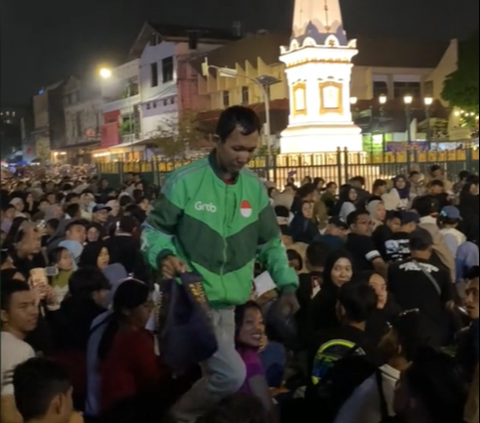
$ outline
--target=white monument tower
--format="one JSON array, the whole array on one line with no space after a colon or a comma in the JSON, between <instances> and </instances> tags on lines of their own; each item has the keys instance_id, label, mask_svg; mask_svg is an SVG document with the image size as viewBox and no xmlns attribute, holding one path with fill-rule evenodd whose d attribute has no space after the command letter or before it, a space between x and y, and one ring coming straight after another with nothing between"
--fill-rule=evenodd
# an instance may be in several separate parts
<instances>
[{"instance_id":1,"label":"white monument tower","mask_svg":"<svg viewBox=\"0 0 480 423\"><path fill-rule=\"evenodd\" d=\"M281 47L280 60L286 64L286 73L289 86L290 108L289 125L281 134L281 153L306 153L335 151L338 147L347 148L351 151L362 151L361 129L352 122L350 95L350 86L352 65L351 60L359 52L356 48L356 40L347 40L343 26L339 0L296 0L291 41L289 47Z\"/></svg>"}]
</instances>

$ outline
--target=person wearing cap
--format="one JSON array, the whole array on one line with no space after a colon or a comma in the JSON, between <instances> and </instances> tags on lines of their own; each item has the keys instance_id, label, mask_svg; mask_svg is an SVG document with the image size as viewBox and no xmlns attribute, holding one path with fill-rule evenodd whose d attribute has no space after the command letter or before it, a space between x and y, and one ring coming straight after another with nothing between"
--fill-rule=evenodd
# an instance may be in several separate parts
<instances>
[{"instance_id":1,"label":"person wearing cap","mask_svg":"<svg viewBox=\"0 0 480 423\"><path fill-rule=\"evenodd\" d=\"M102 225L102 226L106 224L108 217L109 212L113 209L103 204L98 204L93 207L92 214L92 223L96 223Z\"/></svg>"},{"instance_id":2,"label":"person wearing cap","mask_svg":"<svg viewBox=\"0 0 480 423\"><path fill-rule=\"evenodd\" d=\"M386 240L385 244L386 258L388 262L397 262L406 260L411 257L410 246L410 234L416 230L420 221L419 215L412 211L405 211L398 213L401 222L401 226L398 232L392 233L389 239Z\"/></svg>"},{"instance_id":3,"label":"person wearing cap","mask_svg":"<svg viewBox=\"0 0 480 423\"><path fill-rule=\"evenodd\" d=\"M324 233L318 236L314 240L314 242L319 242L323 243L327 245L331 252L342 250L344 248L348 231L348 225L341 218L337 217L333 217L329 219L329 220Z\"/></svg>"},{"instance_id":4,"label":"person wearing cap","mask_svg":"<svg viewBox=\"0 0 480 423\"><path fill-rule=\"evenodd\" d=\"M444 237L446 243L448 247L452 253L453 257L456 257L459 246L466 242L467 240L466 236L461 232L457 228L463 219L458 208L454 206L447 206L442 209L438 218L438 224L441 229L440 230Z\"/></svg>"}]
</instances>

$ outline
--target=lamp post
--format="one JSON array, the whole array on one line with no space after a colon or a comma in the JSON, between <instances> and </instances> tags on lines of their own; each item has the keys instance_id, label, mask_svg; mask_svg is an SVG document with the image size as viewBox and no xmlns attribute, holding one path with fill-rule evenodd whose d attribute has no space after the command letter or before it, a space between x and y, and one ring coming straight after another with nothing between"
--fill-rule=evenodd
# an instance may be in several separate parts
<instances>
[{"instance_id":1,"label":"lamp post","mask_svg":"<svg viewBox=\"0 0 480 423\"><path fill-rule=\"evenodd\" d=\"M131 96L131 91L130 82L127 85L127 96L129 100L129 125L131 134L129 135L134 135L134 117L132 101ZM102 68L99 72L100 77L105 80L112 78L113 74L112 70L108 68ZM131 154L132 162L134 159L134 137L131 137L130 144L131 142Z\"/></svg>"},{"instance_id":2,"label":"lamp post","mask_svg":"<svg viewBox=\"0 0 480 423\"><path fill-rule=\"evenodd\" d=\"M379 96L380 112L380 117L382 136L382 153L383 157L385 157L386 149L386 138L385 133L384 120L385 112L384 107L388 100L387 95L383 94Z\"/></svg>"},{"instance_id":3,"label":"lamp post","mask_svg":"<svg viewBox=\"0 0 480 423\"><path fill-rule=\"evenodd\" d=\"M431 121L430 123L431 115L431 106L433 103L433 98L428 96L424 98L425 109L427 124L427 145L429 152L431 148L432 133L431 135Z\"/></svg>"},{"instance_id":4,"label":"lamp post","mask_svg":"<svg viewBox=\"0 0 480 423\"><path fill-rule=\"evenodd\" d=\"M407 129L407 151L408 163L410 163L410 158L411 136L411 105L413 101L413 97L410 95L404 95L405 110Z\"/></svg>"},{"instance_id":5,"label":"lamp post","mask_svg":"<svg viewBox=\"0 0 480 423\"><path fill-rule=\"evenodd\" d=\"M206 57L205 60L202 64L202 75L207 78L209 69L216 69L220 77L236 79L242 77L251 81L261 88L263 95L265 107L265 127L264 134L267 139L267 149L269 160L272 156L271 151L271 127L270 104L269 92L266 88L280 82L280 80L270 75L262 75L255 78L240 73L235 69L224 67L210 65Z\"/></svg>"}]
</instances>

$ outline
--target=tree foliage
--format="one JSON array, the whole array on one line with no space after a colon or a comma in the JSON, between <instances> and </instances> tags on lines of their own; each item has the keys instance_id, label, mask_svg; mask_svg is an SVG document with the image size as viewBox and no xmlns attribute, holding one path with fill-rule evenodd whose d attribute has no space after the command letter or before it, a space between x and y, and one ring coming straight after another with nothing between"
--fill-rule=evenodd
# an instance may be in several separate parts
<instances>
[{"instance_id":1,"label":"tree foliage","mask_svg":"<svg viewBox=\"0 0 480 423\"><path fill-rule=\"evenodd\" d=\"M455 106L467 111L478 113L479 105L479 33L478 30L475 34L465 41L459 43L458 62L458 69L454 72L447 76L442 93L442 98L450 103L451 106Z\"/></svg>"},{"instance_id":2,"label":"tree foliage","mask_svg":"<svg viewBox=\"0 0 480 423\"><path fill-rule=\"evenodd\" d=\"M176 114L166 115L162 120L161 124L157 129L156 134L148 140L157 147L161 151L163 155L170 159L178 158L182 159L186 157L188 153L198 140L200 134L198 128L198 123L197 118L193 113L185 112L179 116Z\"/></svg>"}]
</instances>

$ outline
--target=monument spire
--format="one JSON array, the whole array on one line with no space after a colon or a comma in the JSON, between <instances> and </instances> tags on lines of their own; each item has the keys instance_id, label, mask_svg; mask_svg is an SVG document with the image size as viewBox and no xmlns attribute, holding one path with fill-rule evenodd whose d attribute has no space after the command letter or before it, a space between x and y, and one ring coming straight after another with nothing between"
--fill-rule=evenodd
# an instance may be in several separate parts
<instances>
[{"instance_id":1,"label":"monument spire","mask_svg":"<svg viewBox=\"0 0 480 423\"><path fill-rule=\"evenodd\" d=\"M290 107L289 126L281 133L281 153L306 153L334 151L338 148L347 148L351 151L362 151L361 129L352 122L350 99L350 87L352 59L358 52L356 48L356 40L347 40L343 25L339 0L296 0L290 46L282 47L280 59L286 66L286 71L290 92Z\"/></svg>"}]
</instances>

